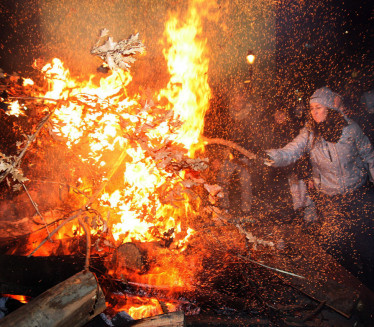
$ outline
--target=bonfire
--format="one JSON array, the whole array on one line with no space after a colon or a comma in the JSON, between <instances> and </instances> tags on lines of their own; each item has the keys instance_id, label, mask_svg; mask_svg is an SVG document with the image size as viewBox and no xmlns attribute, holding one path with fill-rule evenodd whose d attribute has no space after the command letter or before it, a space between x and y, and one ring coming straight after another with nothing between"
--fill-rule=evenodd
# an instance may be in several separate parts
<instances>
[{"instance_id":1,"label":"bonfire","mask_svg":"<svg viewBox=\"0 0 374 327\"><path fill-rule=\"evenodd\" d=\"M171 20L169 31L171 47L167 54L171 78L166 88L146 99L137 94L130 97L125 89L132 79L129 70L137 55L141 55L145 49L137 34L116 43L105 28L91 52L102 60L102 66L111 72L96 84L94 75L88 82L73 78L60 60L56 58L49 63L35 62L34 68L38 70L40 86L30 79L24 79L22 87L8 86L3 102L9 104L7 115L14 117L25 117L14 154L1 154L0 161L1 181L14 191L26 194L32 207L27 225L31 229L26 242L10 250L7 254L35 256L72 255L85 252L85 270L93 269L91 258L100 258L105 264L105 279L119 280L128 285L144 285L170 293L191 292L198 284L197 277L201 271L203 259L211 256L212 240L203 235L196 237L196 230L214 221L227 222L225 216L216 205L221 188L207 181L205 172L209 167L209 161L204 155L204 147L207 141L202 136L204 117L209 105L210 91L206 75L208 60L204 58L200 44L195 45L196 51L186 50L174 41L175 21ZM116 307L116 311L126 310L134 319L181 309L181 302L163 302L162 306L156 300L132 300L128 294L124 305ZM241 248L241 254L246 255L246 245L238 240L239 232L253 244L257 242L257 238L233 226L237 233L212 241L225 249ZM182 33L188 31L192 42L199 30L182 27ZM249 152L231 143L230 145L251 156ZM52 195L57 187L59 199ZM219 140L209 140L214 143L223 143ZM85 244L82 250L82 238Z\"/></svg>"}]
</instances>

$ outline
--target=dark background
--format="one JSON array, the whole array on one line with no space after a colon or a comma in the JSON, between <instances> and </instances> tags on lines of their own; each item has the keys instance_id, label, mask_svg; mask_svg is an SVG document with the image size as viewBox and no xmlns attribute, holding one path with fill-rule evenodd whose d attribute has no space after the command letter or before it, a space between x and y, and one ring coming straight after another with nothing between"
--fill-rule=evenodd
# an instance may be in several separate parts
<instances>
[{"instance_id":1,"label":"dark background","mask_svg":"<svg viewBox=\"0 0 374 327\"><path fill-rule=\"evenodd\" d=\"M349 87L358 88L358 92L372 88L373 77L374 21L373 1L367 0L358 0L334 1L330 0L318 1L299 1L297 5L295 1L281 0L278 7L276 34L277 62L277 74L279 86L290 89L298 89L305 93L309 93L317 87L328 85L344 95Z\"/></svg>"},{"instance_id":2,"label":"dark background","mask_svg":"<svg viewBox=\"0 0 374 327\"><path fill-rule=\"evenodd\" d=\"M41 38L39 22L39 13L37 4L37 0L20 0L16 1L8 0L3 0L0 4L0 67L5 72L10 74L16 72L27 73L32 70L31 66L34 59L39 58L39 51L41 47Z\"/></svg>"}]
</instances>

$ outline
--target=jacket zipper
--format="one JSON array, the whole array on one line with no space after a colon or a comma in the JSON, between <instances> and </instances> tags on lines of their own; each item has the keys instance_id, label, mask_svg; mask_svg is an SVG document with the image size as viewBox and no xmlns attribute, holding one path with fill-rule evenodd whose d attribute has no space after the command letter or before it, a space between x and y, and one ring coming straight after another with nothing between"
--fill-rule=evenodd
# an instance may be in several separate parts
<instances>
[{"instance_id":1,"label":"jacket zipper","mask_svg":"<svg viewBox=\"0 0 374 327\"><path fill-rule=\"evenodd\" d=\"M332 161L332 157L328 146L327 145L327 149L329 156L331 163Z\"/></svg>"},{"instance_id":2,"label":"jacket zipper","mask_svg":"<svg viewBox=\"0 0 374 327\"><path fill-rule=\"evenodd\" d=\"M337 159L339 166L341 178L341 183L343 187L343 191L346 192L346 187L344 178L345 176L344 177L344 172L342 168L341 162L337 152L335 144L332 145L335 153L335 155Z\"/></svg>"}]
</instances>

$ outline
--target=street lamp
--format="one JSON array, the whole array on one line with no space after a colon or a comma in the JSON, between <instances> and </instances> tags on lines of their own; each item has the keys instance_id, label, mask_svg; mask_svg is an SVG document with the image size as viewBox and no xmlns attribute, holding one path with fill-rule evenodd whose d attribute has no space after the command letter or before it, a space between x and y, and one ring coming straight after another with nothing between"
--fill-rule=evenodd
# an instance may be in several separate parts
<instances>
[{"instance_id":1,"label":"street lamp","mask_svg":"<svg viewBox=\"0 0 374 327\"><path fill-rule=\"evenodd\" d=\"M253 64L256 58L254 53L252 50L248 50L246 57L247 62L249 65L249 75L248 79L243 82L249 85L249 89L251 89L252 85L253 73Z\"/></svg>"},{"instance_id":2,"label":"street lamp","mask_svg":"<svg viewBox=\"0 0 374 327\"><path fill-rule=\"evenodd\" d=\"M251 66L254 63L255 59L255 55L252 50L248 50L247 56L246 57L247 61Z\"/></svg>"}]
</instances>

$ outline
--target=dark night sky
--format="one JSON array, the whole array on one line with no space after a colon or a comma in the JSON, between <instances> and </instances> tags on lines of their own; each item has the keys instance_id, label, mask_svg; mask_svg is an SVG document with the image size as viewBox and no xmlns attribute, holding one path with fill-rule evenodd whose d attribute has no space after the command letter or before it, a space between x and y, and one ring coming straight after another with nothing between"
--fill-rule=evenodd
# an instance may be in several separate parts
<instances>
[{"instance_id":1,"label":"dark night sky","mask_svg":"<svg viewBox=\"0 0 374 327\"><path fill-rule=\"evenodd\" d=\"M373 2L369 0L354 1L356 0L340 1L331 0L319 1L311 0L295 6L295 1L282 0L278 9L277 26L277 62L280 78L290 80L291 85L309 84L311 88L329 84L339 90L344 89L347 80L356 72L362 88L372 87L373 78L374 22Z\"/></svg>"}]
</instances>

